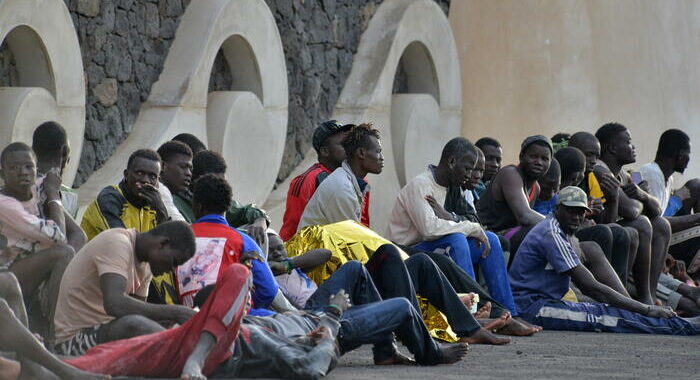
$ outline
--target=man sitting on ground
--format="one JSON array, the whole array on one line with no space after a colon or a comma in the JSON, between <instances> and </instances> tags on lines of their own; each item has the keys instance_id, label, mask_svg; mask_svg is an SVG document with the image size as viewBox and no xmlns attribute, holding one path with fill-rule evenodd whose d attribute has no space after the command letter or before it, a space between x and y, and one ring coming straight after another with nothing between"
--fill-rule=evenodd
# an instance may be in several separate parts
<instances>
[{"instance_id":1,"label":"man sitting on ground","mask_svg":"<svg viewBox=\"0 0 700 380\"><path fill-rule=\"evenodd\" d=\"M307 204L321 183L336 169L340 166L347 156L342 144L353 124L340 125L334 119L320 124L314 132L312 144L318 155L318 161L303 173L292 180L288 190L284 217L280 235L284 241L289 240L297 231L299 222ZM360 222L369 227L369 192L366 192Z\"/></svg>"},{"instance_id":2,"label":"man sitting on ground","mask_svg":"<svg viewBox=\"0 0 700 380\"><path fill-rule=\"evenodd\" d=\"M689 181L672 196L673 180L672 174L676 172L683 174L690 160L691 146L689 136L683 131L676 129L671 129L664 132L660 137L655 161L638 168L642 179L647 183L650 195L654 196L658 200L666 218L669 222L673 233L669 253L675 258L684 262L690 268L695 255L700 262L700 255L696 255L700 250L700 213L685 213L686 208L692 211L692 207L684 207L690 200L691 189L694 186L691 181L697 181L697 179Z\"/></svg>"},{"instance_id":3,"label":"man sitting on ground","mask_svg":"<svg viewBox=\"0 0 700 380\"><path fill-rule=\"evenodd\" d=\"M149 149L140 149L130 155L122 181L117 185L108 186L102 189L95 200L89 205L84 214L81 225L90 240L100 233L111 228L132 228L140 232L147 232L156 226L169 220L170 216L158 190L161 167L161 159L157 152ZM174 284L174 278L172 273L166 272L154 278L150 295L149 301L157 303L176 304L178 300Z\"/></svg>"},{"instance_id":4,"label":"man sitting on ground","mask_svg":"<svg viewBox=\"0 0 700 380\"><path fill-rule=\"evenodd\" d=\"M477 203L477 210L480 220L486 228L499 234L504 235L511 245L511 262L520 243L529 229L545 217L533 210L532 206L539 195L539 187L537 180L546 174L552 158L553 148L549 138L539 135L527 137L522 143L519 157L520 161L519 165L510 165L500 170Z\"/></svg>"},{"instance_id":5,"label":"man sitting on ground","mask_svg":"<svg viewBox=\"0 0 700 380\"><path fill-rule=\"evenodd\" d=\"M600 160L597 165L609 171L620 184L619 198L617 207L610 204L606 193L606 209L617 208L618 214L625 219L619 222L623 226L634 227L639 232L640 248L644 247L644 252L638 251L636 260L645 264L648 256L649 272L634 271L634 279L645 283L648 275L649 293L651 297L647 298L645 291L636 295L641 302L652 304L656 302L656 290L660 275L664 267L667 254L671 232L669 222L662 217L663 212L657 199L650 195L633 182L630 175L621 169L625 165L636 162L636 153L628 129L623 125L616 123L608 123L599 128L595 135L600 143L601 149Z\"/></svg>"},{"instance_id":6,"label":"man sitting on ground","mask_svg":"<svg viewBox=\"0 0 700 380\"><path fill-rule=\"evenodd\" d=\"M45 122L37 127L33 134L32 147L37 159L37 177L44 177L51 169L58 168L61 178L70 157L70 148L64 128L54 122ZM76 218L78 210L78 196L75 190L67 186L62 184L60 189L61 199L64 208L72 218Z\"/></svg>"},{"instance_id":7,"label":"man sitting on ground","mask_svg":"<svg viewBox=\"0 0 700 380\"><path fill-rule=\"evenodd\" d=\"M186 220L174 203L173 194L187 190L190 184L192 173L192 151L187 145L178 141L172 140L166 142L159 147L157 151L162 161L162 169L159 177L160 181L158 190L171 220L182 221Z\"/></svg>"},{"instance_id":8,"label":"man sitting on ground","mask_svg":"<svg viewBox=\"0 0 700 380\"><path fill-rule=\"evenodd\" d=\"M53 336L53 315L58 294L58 287L65 269L75 252L71 244L82 245L85 238L77 225L62 207L60 192L61 179L57 169L53 169L46 173L43 183L43 202L36 188L36 160L31 148L24 143L16 142L7 146L0 155L0 175L4 181L4 186L0 190L0 247L5 255L12 256L5 264L17 278L21 286L25 301L28 307L40 304L38 312L33 313L37 318L35 327L49 342ZM45 293L40 297L39 289L44 284Z\"/></svg>"},{"instance_id":9,"label":"man sitting on ground","mask_svg":"<svg viewBox=\"0 0 700 380\"><path fill-rule=\"evenodd\" d=\"M56 330L56 352L65 355L83 355L89 348L98 344L164 330L159 323L168 321L183 324L196 312L186 307L175 305L158 305L145 302L147 296L152 273L156 275L171 271L174 267L187 261L195 252L195 238L189 226L183 222L172 222L162 224L143 234L134 229L113 228L102 233L85 245L68 266L61 282L55 318Z\"/></svg>"},{"instance_id":10,"label":"man sitting on ground","mask_svg":"<svg viewBox=\"0 0 700 380\"><path fill-rule=\"evenodd\" d=\"M64 363L46 350L28 329L26 311L24 307L20 286L15 276L4 267L13 259L13 253L8 250L0 253L0 327L0 352L0 378L4 380L35 379L44 379L51 378L55 375L64 380L107 380L108 376L93 375L79 370ZM12 353L16 356L11 359L2 356L7 353Z\"/></svg>"},{"instance_id":11,"label":"man sitting on ground","mask_svg":"<svg viewBox=\"0 0 700 380\"><path fill-rule=\"evenodd\" d=\"M549 168L543 177L538 180L540 191L539 195L533 206L533 210L545 216L551 214L554 210L556 206L556 200L560 185L561 179L561 169L557 160L553 157Z\"/></svg>"},{"instance_id":12,"label":"man sitting on ground","mask_svg":"<svg viewBox=\"0 0 700 380\"><path fill-rule=\"evenodd\" d=\"M408 182L399 194L392 210L387 235L390 240L403 245L412 246L420 250L434 252L438 250L446 253L467 273L475 279L474 265L478 265L484 274L490 292L497 301L508 308L513 315L517 316L508 280L503 253L498 237L493 232L485 232L479 224L450 215L442 218L437 215L430 202L440 205L445 204L450 212L450 205L446 204L448 188L452 188L458 191L469 182L477 157L476 148L465 138L459 137L451 140L444 146L438 166L430 165L426 171Z\"/></svg>"},{"instance_id":13,"label":"man sitting on ground","mask_svg":"<svg viewBox=\"0 0 700 380\"><path fill-rule=\"evenodd\" d=\"M480 197L493 180L501 168L501 166L503 151L501 145L497 140L489 137L483 137L476 141L474 145L482 151L485 157L485 168L481 182L475 189L476 194Z\"/></svg>"},{"instance_id":14,"label":"man sitting on ground","mask_svg":"<svg viewBox=\"0 0 700 380\"><path fill-rule=\"evenodd\" d=\"M206 287L214 285L230 265L244 261L250 262L255 290L252 296L253 306L256 310L266 308L271 304L277 293L278 287L267 264L262 261L263 253L258 245L252 238L229 225L224 216L232 201L232 190L226 179L219 175L210 173L199 177L194 185L192 208L197 218L192 228L197 240L197 251L192 259L178 269L179 290L183 303L191 307L198 291ZM248 254L260 260L249 260Z\"/></svg>"},{"instance_id":15,"label":"man sitting on ground","mask_svg":"<svg viewBox=\"0 0 700 380\"><path fill-rule=\"evenodd\" d=\"M586 192L576 187L566 187L560 191L555 213L536 225L528 234L522 243L510 269L511 282L518 309L523 316L530 321L542 325L545 329L583 331L598 331L624 333L647 333L685 335L696 335L700 326L700 318L685 319L677 317L670 308L644 304L627 297L598 282L582 264L570 241L571 237L579 228L588 210ZM571 278L582 291L602 303L574 303L560 300L568 291Z\"/></svg>"},{"instance_id":16,"label":"man sitting on ground","mask_svg":"<svg viewBox=\"0 0 700 380\"><path fill-rule=\"evenodd\" d=\"M261 247L264 245L265 237L265 232L269 224L269 220L267 215L264 210L258 208L251 204L243 206L234 199L226 213L226 220L231 227L238 228L245 226L248 233ZM203 150L196 154L192 161L192 175L190 183L192 184L200 177L206 174L215 174L224 177L227 169L227 165L223 156L219 153L207 150ZM192 208L192 193L190 184L190 188L174 194L175 203L179 210L189 223L194 223L196 218Z\"/></svg>"}]
</instances>

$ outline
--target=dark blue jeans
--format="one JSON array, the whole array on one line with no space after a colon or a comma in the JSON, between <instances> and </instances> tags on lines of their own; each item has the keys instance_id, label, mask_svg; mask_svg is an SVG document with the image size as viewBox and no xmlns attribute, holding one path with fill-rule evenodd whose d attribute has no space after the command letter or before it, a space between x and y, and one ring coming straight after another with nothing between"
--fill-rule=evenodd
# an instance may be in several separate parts
<instances>
[{"instance_id":1,"label":"dark blue jeans","mask_svg":"<svg viewBox=\"0 0 700 380\"><path fill-rule=\"evenodd\" d=\"M309 299L304 307L308 310L319 310L328 305L330 297L343 288L349 296L353 305L343 314L338 338L341 350L345 352L352 350L364 344L373 344L374 361L381 361L391 358L396 351L393 333L398 336L420 364L437 364L442 357L437 344L430 335L420 315L407 299L395 298L383 301L366 268L357 261L349 261L343 265L326 280ZM412 296L415 300L415 291Z\"/></svg>"},{"instance_id":2,"label":"dark blue jeans","mask_svg":"<svg viewBox=\"0 0 700 380\"><path fill-rule=\"evenodd\" d=\"M477 241L460 233L450 234L438 239L417 244L415 248L432 252L443 251L461 268L472 278L475 279L474 265L479 265L484 274L489 291L493 298L509 310L513 316L517 316L517 312L510 287L503 251L498 236L488 230L486 233L491 249L486 258L481 257L484 246L478 246Z\"/></svg>"}]
</instances>

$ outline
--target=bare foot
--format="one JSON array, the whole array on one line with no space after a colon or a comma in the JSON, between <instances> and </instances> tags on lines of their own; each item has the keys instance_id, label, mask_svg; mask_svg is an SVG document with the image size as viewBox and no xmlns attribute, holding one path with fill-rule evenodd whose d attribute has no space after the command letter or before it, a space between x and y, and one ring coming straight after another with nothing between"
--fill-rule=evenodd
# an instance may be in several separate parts
<instances>
[{"instance_id":1,"label":"bare foot","mask_svg":"<svg viewBox=\"0 0 700 380\"><path fill-rule=\"evenodd\" d=\"M380 361L375 361L374 364L377 365L416 365L415 360L404 355L397 350L392 357L388 359Z\"/></svg>"},{"instance_id":2,"label":"bare foot","mask_svg":"<svg viewBox=\"0 0 700 380\"><path fill-rule=\"evenodd\" d=\"M492 319L487 319L479 321L483 328L487 330L492 331L499 329L505 326L511 318L509 313L505 313L498 318Z\"/></svg>"},{"instance_id":3,"label":"bare foot","mask_svg":"<svg viewBox=\"0 0 700 380\"><path fill-rule=\"evenodd\" d=\"M462 343L456 343L458 344L443 345L441 346L442 358L441 364L452 364L457 362L463 359L467 354L469 350L468 344Z\"/></svg>"},{"instance_id":4,"label":"bare foot","mask_svg":"<svg viewBox=\"0 0 700 380\"><path fill-rule=\"evenodd\" d=\"M533 328L537 329L538 332L543 330L543 327L530 323L524 319L520 317L516 317L513 319L515 319L521 324L527 327Z\"/></svg>"},{"instance_id":5,"label":"bare foot","mask_svg":"<svg viewBox=\"0 0 700 380\"><path fill-rule=\"evenodd\" d=\"M540 331L533 327L526 326L519 321L515 319L510 319L505 326L497 330L496 333L505 335L518 336L530 336Z\"/></svg>"},{"instance_id":6,"label":"bare foot","mask_svg":"<svg viewBox=\"0 0 700 380\"><path fill-rule=\"evenodd\" d=\"M474 315L475 320L476 319L484 319L489 317L491 313L492 308L492 304L490 302L486 302L486 304L477 310L477 311Z\"/></svg>"},{"instance_id":7,"label":"bare foot","mask_svg":"<svg viewBox=\"0 0 700 380\"><path fill-rule=\"evenodd\" d=\"M0 380L14 380L18 379L21 371L21 367L19 362L0 357Z\"/></svg>"},{"instance_id":8,"label":"bare foot","mask_svg":"<svg viewBox=\"0 0 700 380\"><path fill-rule=\"evenodd\" d=\"M196 361L192 360L187 360L183 369L180 379L183 380L205 380L208 378L202 373L202 369Z\"/></svg>"},{"instance_id":9,"label":"bare foot","mask_svg":"<svg viewBox=\"0 0 700 380\"><path fill-rule=\"evenodd\" d=\"M481 328L469 337L462 337L460 340L461 343L478 344L501 345L507 344L511 342L511 338L501 338L495 335L489 331L483 328Z\"/></svg>"}]
</instances>

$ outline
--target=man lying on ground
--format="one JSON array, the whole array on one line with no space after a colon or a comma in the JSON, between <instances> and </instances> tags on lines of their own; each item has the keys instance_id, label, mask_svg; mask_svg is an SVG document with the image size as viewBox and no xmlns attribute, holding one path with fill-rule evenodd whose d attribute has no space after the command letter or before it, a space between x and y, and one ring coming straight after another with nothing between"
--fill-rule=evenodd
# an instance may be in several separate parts
<instances>
[{"instance_id":1,"label":"man lying on ground","mask_svg":"<svg viewBox=\"0 0 700 380\"><path fill-rule=\"evenodd\" d=\"M273 230L268 231L270 244L270 256L268 262L283 293L299 307L313 309L315 304L313 300L323 294L324 288L333 284L344 288L352 295L354 289L365 288L370 281L383 299L398 297L408 299L416 310L420 308L416 293L425 298L435 307L446 315L452 329L462 342L500 344L507 343L508 339L495 339L488 331L495 331L502 334L523 336L534 334L535 330L511 318L509 312L494 301L492 308L494 320L483 321L483 330L468 313L467 309L445 276L426 254L418 252L403 262L396 247L391 244L381 245L364 266L357 261L348 261L337 270L320 286L313 282L305 273L330 260L330 252L322 249L310 251L292 258L287 257L287 252L281 239ZM477 292L486 293L472 279L464 293ZM485 294L486 301L491 299Z\"/></svg>"},{"instance_id":2,"label":"man lying on ground","mask_svg":"<svg viewBox=\"0 0 700 380\"><path fill-rule=\"evenodd\" d=\"M0 327L0 350L4 354L11 353L16 355L10 359L0 355L0 379L6 380L31 379L52 379L59 378L65 380L90 380L109 379L109 376L94 375L77 369L64 363L47 351L28 329L26 312L24 306L20 286L15 276L6 269L0 269ZM6 264L10 257L10 252L3 252L0 261L0 265Z\"/></svg>"},{"instance_id":3,"label":"man lying on ground","mask_svg":"<svg viewBox=\"0 0 700 380\"><path fill-rule=\"evenodd\" d=\"M17 142L7 146L0 156L0 174L4 181L4 186L0 190L0 239L3 243L0 249L13 257L4 264L14 273L20 283L26 304L36 311L34 315L37 326L31 326L40 332L49 343L53 338L53 319L58 293L58 287L64 271L74 254L74 248L69 244L82 245L84 241L84 235L78 226L62 207L60 192L61 179L57 168L47 172L43 182L43 201L36 185L36 160L30 147L23 143ZM39 290L43 283L45 291L41 297Z\"/></svg>"},{"instance_id":4,"label":"man lying on ground","mask_svg":"<svg viewBox=\"0 0 700 380\"><path fill-rule=\"evenodd\" d=\"M687 335L696 335L700 326L700 318L685 319L677 317L671 308L644 304L623 295L597 281L581 263L570 240L582 223L588 209L586 192L576 187L566 187L560 191L555 213L536 225L528 234L522 243L510 269L511 283L519 312L527 319L542 326L546 329L559 330L615 332L622 333L645 333ZM569 289L571 278L582 291L602 303L574 303L560 300Z\"/></svg>"},{"instance_id":5,"label":"man lying on ground","mask_svg":"<svg viewBox=\"0 0 700 380\"><path fill-rule=\"evenodd\" d=\"M195 252L195 239L190 228L185 222L165 222L145 233L140 233L133 229L113 228L100 234L82 248L68 266L61 282L55 318L56 330L56 352L65 355L80 355L97 344L163 330L160 323L171 322L182 324L194 314L193 310L183 306L145 303L152 274L156 275L171 271L174 267L187 261Z\"/></svg>"}]
</instances>

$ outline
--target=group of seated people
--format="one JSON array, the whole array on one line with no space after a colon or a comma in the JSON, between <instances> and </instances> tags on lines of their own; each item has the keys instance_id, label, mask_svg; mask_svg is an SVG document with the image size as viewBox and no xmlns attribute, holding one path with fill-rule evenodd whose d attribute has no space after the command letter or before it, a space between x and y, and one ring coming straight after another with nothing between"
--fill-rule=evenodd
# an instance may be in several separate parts
<instances>
[{"instance_id":1,"label":"group of seated people","mask_svg":"<svg viewBox=\"0 0 700 380\"><path fill-rule=\"evenodd\" d=\"M83 212L79 224L76 192L61 183L62 173L71 155L65 129L50 121L36 128L31 146L17 141L3 148L0 159L0 341L0 380L25 378L106 379L112 376L160 377L190 379L252 377L311 379L323 377L336 366L339 355L370 343L375 365L450 364L464 359L470 344L509 344L512 336L532 336L543 330L696 335L700 326L700 183L696 178L675 190L672 174L684 172L690 157L690 139L684 132L672 128L661 135L655 161L628 173L623 167L636 161L630 131L618 123L603 124L594 135L587 132L529 137L522 141L518 164L502 167L501 143L487 136L473 143L460 136L446 142L438 162L408 182L397 195L386 231L373 231L369 216L370 188L367 177L383 170L381 135L371 124L343 124L328 120L315 129L312 143L319 161L290 182L281 232L272 230L265 210L236 202L225 175L228 163L194 136L182 133L155 150L141 149L130 155L120 183L106 186ZM447 323L449 344L439 343L434 328L435 316ZM398 350L397 340L407 347L410 357Z\"/></svg>"}]
</instances>

